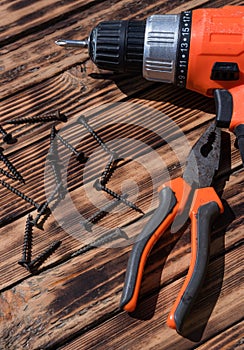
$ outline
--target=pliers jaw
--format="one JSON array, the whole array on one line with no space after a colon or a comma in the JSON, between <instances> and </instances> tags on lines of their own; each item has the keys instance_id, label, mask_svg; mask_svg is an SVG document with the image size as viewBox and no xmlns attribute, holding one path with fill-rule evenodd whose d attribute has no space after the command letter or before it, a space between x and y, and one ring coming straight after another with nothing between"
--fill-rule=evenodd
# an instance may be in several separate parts
<instances>
[{"instance_id":1,"label":"pliers jaw","mask_svg":"<svg viewBox=\"0 0 244 350\"><path fill-rule=\"evenodd\" d=\"M219 168L220 155L221 143L221 129L217 127L215 123L212 123L204 133L193 147L187 159L186 166L183 176L183 178L191 187L196 188L200 188L209 187L212 183L215 174Z\"/></svg>"}]
</instances>

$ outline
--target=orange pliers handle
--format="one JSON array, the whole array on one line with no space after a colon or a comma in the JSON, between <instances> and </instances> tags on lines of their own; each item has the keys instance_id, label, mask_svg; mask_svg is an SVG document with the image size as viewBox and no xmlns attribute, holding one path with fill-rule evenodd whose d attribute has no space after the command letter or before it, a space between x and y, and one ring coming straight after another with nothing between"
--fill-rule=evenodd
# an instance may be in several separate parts
<instances>
[{"instance_id":1,"label":"orange pliers handle","mask_svg":"<svg viewBox=\"0 0 244 350\"><path fill-rule=\"evenodd\" d=\"M213 187L199 188L195 191L189 216L190 216L192 225L191 234L191 246L192 254L190 266L184 283L169 315L167 322L168 326L175 329L180 333L182 328L183 322L191 308L204 279L205 274L208 264L210 235L212 222L217 215L223 211L223 206ZM176 215L182 207L182 202L185 203L191 191L191 187L186 182L183 178L178 178L163 185L159 193L160 203L154 214L142 231L133 247L128 263L120 306L125 310L131 312L135 310L138 298L144 267L148 256L152 248L158 239L166 230L173 221Z\"/></svg>"}]
</instances>

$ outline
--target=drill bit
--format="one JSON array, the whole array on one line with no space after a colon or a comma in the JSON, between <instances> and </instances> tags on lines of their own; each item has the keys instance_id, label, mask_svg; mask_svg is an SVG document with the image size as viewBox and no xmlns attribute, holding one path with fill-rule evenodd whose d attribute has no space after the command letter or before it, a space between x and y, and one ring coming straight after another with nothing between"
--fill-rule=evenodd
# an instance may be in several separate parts
<instances>
[{"instance_id":1,"label":"drill bit","mask_svg":"<svg viewBox=\"0 0 244 350\"><path fill-rule=\"evenodd\" d=\"M88 45L88 41L87 39L83 40L69 40L63 39L59 39L54 43L60 46L67 47L87 47Z\"/></svg>"}]
</instances>

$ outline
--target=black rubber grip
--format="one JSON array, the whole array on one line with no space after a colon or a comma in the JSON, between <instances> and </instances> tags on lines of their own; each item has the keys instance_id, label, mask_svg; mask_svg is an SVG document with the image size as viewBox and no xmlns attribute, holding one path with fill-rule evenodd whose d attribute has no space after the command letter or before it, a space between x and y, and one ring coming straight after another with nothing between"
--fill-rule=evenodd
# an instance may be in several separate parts
<instances>
[{"instance_id":1,"label":"black rubber grip","mask_svg":"<svg viewBox=\"0 0 244 350\"><path fill-rule=\"evenodd\" d=\"M235 128L234 132L237 138L238 146L241 156L243 165L244 168L244 124L241 124L239 125Z\"/></svg>"},{"instance_id":2,"label":"black rubber grip","mask_svg":"<svg viewBox=\"0 0 244 350\"><path fill-rule=\"evenodd\" d=\"M228 128L230 125L232 117L233 111L233 98L231 94L228 90L222 89L217 89L215 90L214 91L214 95L216 107L216 123L217 127L224 128Z\"/></svg>"},{"instance_id":3,"label":"black rubber grip","mask_svg":"<svg viewBox=\"0 0 244 350\"><path fill-rule=\"evenodd\" d=\"M144 250L150 239L160 225L172 211L175 206L177 202L174 192L168 187L164 187L159 193L159 199L160 203L158 208L155 211L152 217L148 222L141 233L138 237L136 242L133 248L128 262L123 290L120 305L122 308L130 301L133 296L137 278L139 266L141 262L141 257Z\"/></svg>"},{"instance_id":4,"label":"black rubber grip","mask_svg":"<svg viewBox=\"0 0 244 350\"><path fill-rule=\"evenodd\" d=\"M178 305L174 313L174 319L176 326L177 333L181 333L183 324L186 317L190 311L195 300L201 287L205 277L208 265L209 257L210 238L211 228L213 221L220 212L219 205L215 202L211 202L199 207L196 218L197 222L197 254L193 272L190 280ZM196 243L192 241L192 244L196 244Z\"/></svg>"}]
</instances>

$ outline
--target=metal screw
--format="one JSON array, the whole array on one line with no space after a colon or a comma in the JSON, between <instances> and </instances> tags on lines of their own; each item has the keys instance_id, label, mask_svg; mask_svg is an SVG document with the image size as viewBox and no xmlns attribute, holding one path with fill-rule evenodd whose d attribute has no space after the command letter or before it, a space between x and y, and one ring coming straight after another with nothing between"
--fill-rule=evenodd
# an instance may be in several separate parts
<instances>
[{"instance_id":1,"label":"metal screw","mask_svg":"<svg viewBox=\"0 0 244 350\"><path fill-rule=\"evenodd\" d=\"M57 109L56 111L48 113L42 114L44 115L30 117L28 118L23 118L13 119L6 122L4 123L7 124L16 124L14 125L24 124L43 123L55 121L67 122L67 118L65 114L60 113L59 109L58 111Z\"/></svg>"},{"instance_id":2,"label":"metal screw","mask_svg":"<svg viewBox=\"0 0 244 350\"><path fill-rule=\"evenodd\" d=\"M105 186L107 183L112 174L112 172L116 162L118 161L118 158L116 153L112 151L111 154L111 156L107 164L106 165L104 170L101 175L100 182L101 184Z\"/></svg>"},{"instance_id":3,"label":"metal screw","mask_svg":"<svg viewBox=\"0 0 244 350\"><path fill-rule=\"evenodd\" d=\"M32 239L33 231L33 225L32 221L33 219L31 215L29 214L26 221L25 231L23 245L22 253L22 257L20 261L17 263L24 267L27 267L31 260Z\"/></svg>"},{"instance_id":4,"label":"metal screw","mask_svg":"<svg viewBox=\"0 0 244 350\"><path fill-rule=\"evenodd\" d=\"M108 214L110 211L120 203L120 199L115 199L115 200L110 202L97 211L91 216L86 220L82 221L81 222L81 223L87 231L91 232L91 226L98 221ZM126 194L122 194L121 198L125 198L129 195Z\"/></svg>"},{"instance_id":5,"label":"metal screw","mask_svg":"<svg viewBox=\"0 0 244 350\"><path fill-rule=\"evenodd\" d=\"M10 185L3 180L0 180L0 184L6 188L10 191L18 196L27 202L33 205L38 211L41 210L42 206L42 203L41 205L36 202L32 199L24 194L20 191Z\"/></svg>"},{"instance_id":6,"label":"metal screw","mask_svg":"<svg viewBox=\"0 0 244 350\"><path fill-rule=\"evenodd\" d=\"M77 251L71 254L71 256L72 258L82 254L97 247L101 246L114 240L117 239L121 238L128 239L128 237L126 233L119 227L116 228L116 229L111 232L100 237L91 243L86 245Z\"/></svg>"},{"instance_id":7,"label":"metal screw","mask_svg":"<svg viewBox=\"0 0 244 350\"><path fill-rule=\"evenodd\" d=\"M84 152L79 152L66 140L60 135L57 132L57 137L65 147L69 149L76 157L76 159L80 162L85 160L86 158L84 154Z\"/></svg>"},{"instance_id":8,"label":"metal screw","mask_svg":"<svg viewBox=\"0 0 244 350\"><path fill-rule=\"evenodd\" d=\"M32 218L32 221L33 225L39 228L41 228L38 226L38 222L43 214L46 214L50 212L50 208L49 210L48 206L53 200L55 196L58 192L60 187L62 184L58 184L55 189L51 194L47 200L48 201L44 202L35 219L33 220Z\"/></svg>"},{"instance_id":9,"label":"metal screw","mask_svg":"<svg viewBox=\"0 0 244 350\"><path fill-rule=\"evenodd\" d=\"M86 119L82 114L77 120L78 122L79 123L83 125L93 137L104 150L106 152L110 154L111 154L111 152L107 146L104 142L92 128L88 123Z\"/></svg>"},{"instance_id":10,"label":"metal screw","mask_svg":"<svg viewBox=\"0 0 244 350\"><path fill-rule=\"evenodd\" d=\"M8 133L3 129L1 125L0 126L0 133L1 133L3 137L3 141L8 144L12 144L17 142L17 138L13 137L12 134L13 133Z\"/></svg>"},{"instance_id":11,"label":"metal screw","mask_svg":"<svg viewBox=\"0 0 244 350\"><path fill-rule=\"evenodd\" d=\"M0 173L4 175L13 180L17 180L16 179L13 175L1 168L0 169Z\"/></svg>"},{"instance_id":12,"label":"metal screw","mask_svg":"<svg viewBox=\"0 0 244 350\"><path fill-rule=\"evenodd\" d=\"M60 160L58 155L57 144L56 134L57 132L54 126L53 126L51 130L50 137L50 151L48 155L47 154L47 158L50 162L54 176L56 184L59 186L59 197L60 199L64 199L67 192L62 183L62 177L60 169Z\"/></svg>"},{"instance_id":13,"label":"metal screw","mask_svg":"<svg viewBox=\"0 0 244 350\"><path fill-rule=\"evenodd\" d=\"M58 147L57 140L56 135L57 137L57 131L55 127L56 126L52 126L50 134L50 148L48 157L51 157L53 161L60 162L59 156L58 153Z\"/></svg>"},{"instance_id":14,"label":"metal screw","mask_svg":"<svg viewBox=\"0 0 244 350\"><path fill-rule=\"evenodd\" d=\"M15 167L9 160L6 155L3 154L4 149L1 146L0 149L0 160L6 165L9 170L14 176L14 177L20 181L20 182L25 183L25 182L22 176Z\"/></svg>"},{"instance_id":15,"label":"metal screw","mask_svg":"<svg viewBox=\"0 0 244 350\"><path fill-rule=\"evenodd\" d=\"M94 184L93 187L99 191L103 190L103 191L107 193L113 197L121 201L126 205L132 209L133 209L143 214L144 214L142 210L133 203L117 193L111 190L107 187L101 184L99 180L100 179L97 179Z\"/></svg>"},{"instance_id":16,"label":"metal screw","mask_svg":"<svg viewBox=\"0 0 244 350\"><path fill-rule=\"evenodd\" d=\"M42 253L39 255L32 261L28 264L28 268L30 272L34 272L50 257L61 244L61 241L55 241Z\"/></svg>"}]
</instances>

